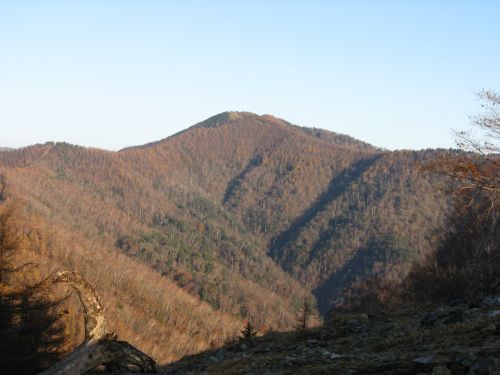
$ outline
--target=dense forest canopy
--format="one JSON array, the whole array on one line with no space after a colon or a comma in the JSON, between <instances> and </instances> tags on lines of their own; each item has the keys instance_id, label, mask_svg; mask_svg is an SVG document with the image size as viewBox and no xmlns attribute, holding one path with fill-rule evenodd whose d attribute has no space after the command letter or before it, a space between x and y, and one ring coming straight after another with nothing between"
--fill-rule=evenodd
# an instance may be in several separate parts
<instances>
[{"instance_id":1,"label":"dense forest canopy","mask_svg":"<svg viewBox=\"0 0 500 375\"><path fill-rule=\"evenodd\" d=\"M64 143L48 143L0 153L0 172L9 187L9 196L22 204L26 213L37 218L46 232L48 261L57 266L76 270L102 294L105 306L114 317L112 329L157 360L164 361L220 344L240 330L243 321L250 321L260 331L293 329L304 302L325 316L333 306L346 303L350 290L374 275L393 280L402 280L415 262L424 258L437 244L436 230L442 226L451 207L450 199L445 193L446 179L438 175L421 173L420 166L436 158L460 154L453 150L385 151L349 137L322 130L299 127L277 118L242 112L227 112L213 117L171 137L146 145L115 152L80 147Z\"/></svg>"}]
</instances>

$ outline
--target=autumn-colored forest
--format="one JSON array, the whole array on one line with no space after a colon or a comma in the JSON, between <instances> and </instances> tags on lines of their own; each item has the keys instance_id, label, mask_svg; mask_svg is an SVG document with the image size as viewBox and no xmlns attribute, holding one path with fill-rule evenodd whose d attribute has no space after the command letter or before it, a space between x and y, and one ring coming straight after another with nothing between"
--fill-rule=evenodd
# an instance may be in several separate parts
<instances>
[{"instance_id":1,"label":"autumn-colored forest","mask_svg":"<svg viewBox=\"0 0 500 375\"><path fill-rule=\"evenodd\" d=\"M151 144L112 152L60 143L49 143L0 152L1 204L3 215L7 212L23 227L12 264L36 263L34 280L41 279L53 269L74 269L96 288L104 304L114 332L162 363L221 344L238 334L245 322L251 321L259 332L293 329L300 306L307 300L319 311L318 319L326 316L333 306L348 303L349 292L371 277L402 280L415 261L420 261L435 248L441 230L452 207L445 178L421 168L432 160L460 154L452 150L394 151L382 150L352 138L322 130L295 126L275 117L231 112L217 115L178 134ZM66 341L61 350L69 350L81 342L82 322L73 296L63 289L57 291L60 301L54 309L64 306L67 312L61 319Z\"/></svg>"}]
</instances>

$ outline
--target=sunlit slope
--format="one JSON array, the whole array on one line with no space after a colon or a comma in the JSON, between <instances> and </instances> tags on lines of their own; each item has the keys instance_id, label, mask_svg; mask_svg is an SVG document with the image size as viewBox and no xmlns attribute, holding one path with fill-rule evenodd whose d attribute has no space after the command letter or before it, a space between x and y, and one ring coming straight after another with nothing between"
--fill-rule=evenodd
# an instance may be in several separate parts
<instances>
[{"instance_id":1,"label":"sunlit slope","mask_svg":"<svg viewBox=\"0 0 500 375\"><path fill-rule=\"evenodd\" d=\"M441 151L401 152L384 151L352 138L323 130L298 127L280 119L243 112L227 112L213 117L171 137L150 144L112 152L63 144L46 144L0 153L0 164L10 183L43 218L106 249L112 249L149 267L151 274L174 282L195 297L207 302L214 308L254 322L263 329L285 329L293 325L296 308L304 298L317 298L320 307L324 312L336 298L358 278L376 272L404 273L410 263L427 252L431 245L433 232L441 223L446 207L439 181L421 173L418 166Z\"/></svg>"}]
</instances>

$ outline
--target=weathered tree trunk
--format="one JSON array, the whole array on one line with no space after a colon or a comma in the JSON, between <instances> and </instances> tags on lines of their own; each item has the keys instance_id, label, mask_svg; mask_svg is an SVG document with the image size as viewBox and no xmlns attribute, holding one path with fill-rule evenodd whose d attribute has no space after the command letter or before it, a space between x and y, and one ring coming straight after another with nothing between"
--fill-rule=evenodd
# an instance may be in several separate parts
<instances>
[{"instance_id":1,"label":"weathered tree trunk","mask_svg":"<svg viewBox=\"0 0 500 375\"><path fill-rule=\"evenodd\" d=\"M105 324L104 308L103 308L93 287L89 284L78 274L68 271L62 271L56 273L52 278L52 283L66 283L73 287L83 307L85 327L85 339L84 343L89 344L99 340L107 335Z\"/></svg>"},{"instance_id":2,"label":"weathered tree trunk","mask_svg":"<svg viewBox=\"0 0 500 375\"><path fill-rule=\"evenodd\" d=\"M81 346L56 365L41 373L44 375L61 375L86 374L90 372L99 370L109 372L140 372L144 373L156 371L156 365L153 359L148 356L126 342L109 339L104 339L88 346L86 345Z\"/></svg>"},{"instance_id":3,"label":"weathered tree trunk","mask_svg":"<svg viewBox=\"0 0 500 375\"><path fill-rule=\"evenodd\" d=\"M77 274L69 271L62 271L55 274L52 279L52 283L67 283L74 288L83 307L85 324L85 340L83 344L57 364L41 373L41 375L86 374L93 371L102 370L112 372L156 372L156 364L154 360L125 341L117 341L115 335L106 332L104 310L94 289Z\"/></svg>"}]
</instances>

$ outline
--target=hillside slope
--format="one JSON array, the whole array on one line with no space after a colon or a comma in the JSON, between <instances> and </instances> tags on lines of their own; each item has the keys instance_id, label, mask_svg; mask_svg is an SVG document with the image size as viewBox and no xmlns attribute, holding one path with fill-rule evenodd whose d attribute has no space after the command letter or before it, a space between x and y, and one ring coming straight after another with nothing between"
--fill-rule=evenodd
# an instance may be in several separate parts
<instances>
[{"instance_id":1,"label":"hillside slope","mask_svg":"<svg viewBox=\"0 0 500 375\"><path fill-rule=\"evenodd\" d=\"M498 353L500 349L500 305L478 304L473 307L465 305L417 308L388 313L339 315L320 329L312 329L305 332L273 333L250 340L244 339L219 349L184 358L180 361L163 368L160 373L172 375L188 374L245 374L249 373L264 374L356 374L360 375L377 374L405 375L422 374L497 374L500 368Z\"/></svg>"},{"instance_id":2,"label":"hillside slope","mask_svg":"<svg viewBox=\"0 0 500 375\"><path fill-rule=\"evenodd\" d=\"M140 332L138 327L130 329L127 314L119 311L123 301L128 301L147 322L155 316L160 325L168 327L168 320L149 309L149 305L164 306L166 297L157 286L145 289L140 282L174 283L188 293L190 298L207 302L214 310L234 317L231 324L249 318L261 330L286 330L293 326L297 309L303 299L316 300L323 313L359 278L375 272L397 277L432 247L432 232L441 225L448 204L439 190L440 181L421 174L418 165L437 155L442 151L388 152L349 137L322 130L299 127L268 115L263 116L242 112L225 112L175 135L151 144L112 152L60 143L48 143L0 153L0 172L8 182L12 195L26 203L27 210L40 218L64 244L53 257L66 267L84 269L90 281L99 283L98 289L109 296L121 331ZM113 280L123 273L138 287L118 287ZM154 355L168 349L157 347L158 341L147 343L153 350L132 343ZM136 305L131 297L150 293L149 302ZM219 338L199 345L217 345ZM144 275L136 281L132 275L137 273Z\"/></svg>"}]
</instances>

